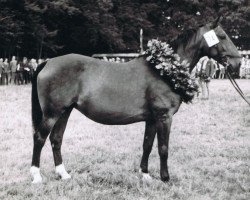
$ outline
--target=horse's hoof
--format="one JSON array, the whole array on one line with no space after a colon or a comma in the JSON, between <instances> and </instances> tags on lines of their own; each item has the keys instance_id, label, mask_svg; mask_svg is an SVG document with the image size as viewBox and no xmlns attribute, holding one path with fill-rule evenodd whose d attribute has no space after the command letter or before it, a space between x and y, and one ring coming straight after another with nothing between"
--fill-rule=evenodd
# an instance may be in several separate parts
<instances>
[{"instance_id":1,"label":"horse's hoof","mask_svg":"<svg viewBox=\"0 0 250 200\"><path fill-rule=\"evenodd\" d=\"M60 175L58 176L60 176L62 180L70 179L71 177L67 172L63 164L59 164L61 165L56 166L56 173Z\"/></svg>"},{"instance_id":2,"label":"horse's hoof","mask_svg":"<svg viewBox=\"0 0 250 200\"><path fill-rule=\"evenodd\" d=\"M63 180L71 179L71 175L67 173L68 174L63 174L61 177L62 181Z\"/></svg>"},{"instance_id":3,"label":"horse's hoof","mask_svg":"<svg viewBox=\"0 0 250 200\"><path fill-rule=\"evenodd\" d=\"M143 183L151 183L153 179L152 178L148 173L142 173L142 179Z\"/></svg>"},{"instance_id":4,"label":"horse's hoof","mask_svg":"<svg viewBox=\"0 0 250 200\"><path fill-rule=\"evenodd\" d=\"M170 179L169 176L167 177L161 177L161 179L164 183L169 182Z\"/></svg>"},{"instance_id":5,"label":"horse's hoof","mask_svg":"<svg viewBox=\"0 0 250 200\"><path fill-rule=\"evenodd\" d=\"M40 173L40 169L37 167L33 166L30 168L30 172L33 177L33 179L32 183L36 184L37 183L41 183L42 182L42 178Z\"/></svg>"},{"instance_id":6,"label":"horse's hoof","mask_svg":"<svg viewBox=\"0 0 250 200\"><path fill-rule=\"evenodd\" d=\"M34 181L33 179L32 184L37 184L42 183L42 178L41 177L39 178L34 178Z\"/></svg>"},{"instance_id":7,"label":"horse's hoof","mask_svg":"<svg viewBox=\"0 0 250 200\"><path fill-rule=\"evenodd\" d=\"M139 172L142 176L142 181L143 183L147 183L147 184L151 183L153 179L152 178L149 174L150 173L146 173L142 172L141 168L139 171Z\"/></svg>"}]
</instances>

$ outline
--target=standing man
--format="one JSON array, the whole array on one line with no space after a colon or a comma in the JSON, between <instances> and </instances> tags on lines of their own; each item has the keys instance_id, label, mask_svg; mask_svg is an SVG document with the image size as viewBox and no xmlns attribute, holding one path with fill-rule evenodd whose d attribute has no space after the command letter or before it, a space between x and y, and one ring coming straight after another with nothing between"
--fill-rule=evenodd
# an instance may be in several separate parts
<instances>
[{"instance_id":1,"label":"standing man","mask_svg":"<svg viewBox=\"0 0 250 200\"><path fill-rule=\"evenodd\" d=\"M26 57L23 57L23 60L20 64L20 68L23 72L23 77L25 85L26 84L28 84L29 80L29 74L30 70L28 61Z\"/></svg>"},{"instance_id":2,"label":"standing man","mask_svg":"<svg viewBox=\"0 0 250 200\"><path fill-rule=\"evenodd\" d=\"M0 85L4 84L3 83L3 75L4 69L3 60L4 59L0 58Z\"/></svg>"},{"instance_id":3,"label":"standing man","mask_svg":"<svg viewBox=\"0 0 250 200\"><path fill-rule=\"evenodd\" d=\"M7 86L10 81L11 79L11 73L10 66L8 62L8 60L6 57L3 63L4 67L4 78L6 82L6 84Z\"/></svg>"},{"instance_id":4,"label":"standing man","mask_svg":"<svg viewBox=\"0 0 250 200\"><path fill-rule=\"evenodd\" d=\"M12 56L12 59L10 63L11 75L11 80L12 84L17 84L18 80L17 71L17 61L15 56Z\"/></svg>"},{"instance_id":5,"label":"standing man","mask_svg":"<svg viewBox=\"0 0 250 200\"><path fill-rule=\"evenodd\" d=\"M202 95L202 99L209 99L209 87L211 79L214 74L215 68L215 64L213 60L208 58L206 55L205 57L201 58L199 63L197 67L197 75L199 84L201 88Z\"/></svg>"},{"instance_id":6,"label":"standing man","mask_svg":"<svg viewBox=\"0 0 250 200\"><path fill-rule=\"evenodd\" d=\"M23 76L24 70L22 62L19 62L18 66L17 64L17 69L18 81L18 85L22 84L20 85L22 85L24 81L24 77Z\"/></svg>"},{"instance_id":7,"label":"standing man","mask_svg":"<svg viewBox=\"0 0 250 200\"><path fill-rule=\"evenodd\" d=\"M37 63L35 59L33 57L30 61L30 65L31 75L31 81L33 76L34 71L36 71L37 65Z\"/></svg>"},{"instance_id":8,"label":"standing man","mask_svg":"<svg viewBox=\"0 0 250 200\"><path fill-rule=\"evenodd\" d=\"M245 57L243 55L241 62L241 64L239 72L239 77L241 78L245 78L246 76L246 71L247 61Z\"/></svg>"},{"instance_id":9,"label":"standing man","mask_svg":"<svg viewBox=\"0 0 250 200\"><path fill-rule=\"evenodd\" d=\"M224 79L225 73L225 67L222 65L218 63L220 69L219 78L220 79Z\"/></svg>"}]
</instances>

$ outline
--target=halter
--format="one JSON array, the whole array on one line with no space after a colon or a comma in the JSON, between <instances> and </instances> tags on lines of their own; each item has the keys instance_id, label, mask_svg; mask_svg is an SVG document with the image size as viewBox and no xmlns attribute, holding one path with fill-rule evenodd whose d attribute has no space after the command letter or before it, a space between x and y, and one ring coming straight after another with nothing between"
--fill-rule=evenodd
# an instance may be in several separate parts
<instances>
[{"instance_id":1,"label":"halter","mask_svg":"<svg viewBox=\"0 0 250 200\"><path fill-rule=\"evenodd\" d=\"M229 79L233 86L236 90L249 106L250 106L250 102L249 102L244 94L235 80L233 77L232 77L230 69L231 70L230 66L231 66L228 62L228 60L226 56L222 56L222 62L225 66L226 70L226 74L228 75ZM206 42L209 47L215 46L219 44L219 40L214 30L209 30L211 31L206 32L203 36Z\"/></svg>"}]
</instances>

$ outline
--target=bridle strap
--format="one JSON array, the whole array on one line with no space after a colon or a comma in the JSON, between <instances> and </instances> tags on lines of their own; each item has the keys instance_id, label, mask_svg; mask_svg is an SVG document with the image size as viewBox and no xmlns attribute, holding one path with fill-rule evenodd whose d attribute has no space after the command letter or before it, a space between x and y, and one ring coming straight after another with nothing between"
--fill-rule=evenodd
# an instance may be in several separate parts
<instances>
[{"instance_id":1,"label":"bridle strap","mask_svg":"<svg viewBox=\"0 0 250 200\"><path fill-rule=\"evenodd\" d=\"M230 81L236 90L245 101L250 107L250 103L246 98L244 94L235 80L231 75L229 70L231 69L229 68L230 66L228 62L228 59L225 64L226 64L226 68L227 68L226 72L228 76ZM213 46L218 46L219 43L218 43ZM223 44L222 47L224 50ZM239 58L241 58L240 56Z\"/></svg>"},{"instance_id":2,"label":"bridle strap","mask_svg":"<svg viewBox=\"0 0 250 200\"><path fill-rule=\"evenodd\" d=\"M250 103L246 98L244 94L235 80L231 75L229 71L227 69L227 74L229 78L230 81L236 90L245 101L250 107Z\"/></svg>"}]
</instances>

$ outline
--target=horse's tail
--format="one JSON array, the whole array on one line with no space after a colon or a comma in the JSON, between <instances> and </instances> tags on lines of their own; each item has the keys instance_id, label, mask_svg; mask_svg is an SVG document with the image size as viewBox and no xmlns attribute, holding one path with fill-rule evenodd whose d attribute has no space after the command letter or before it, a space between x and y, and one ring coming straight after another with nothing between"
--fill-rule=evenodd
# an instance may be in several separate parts
<instances>
[{"instance_id":1,"label":"horse's tail","mask_svg":"<svg viewBox=\"0 0 250 200\"><path fill-rule=\"evenodd\" d=\"M47 62L47 60L39 65L38 66L36 70L33 75L32 82L32 93L31 97L32 111L32 118L33 128L35 132L38 128L42 120L42 112L41 107L39 101L37 89L37 79L39 72L43 69Z\"/></svg>"}]
</instances>

